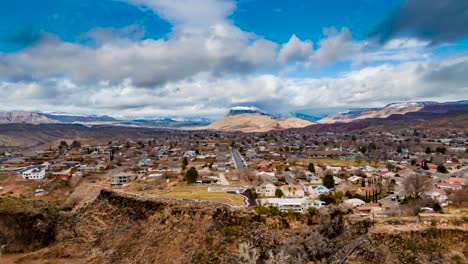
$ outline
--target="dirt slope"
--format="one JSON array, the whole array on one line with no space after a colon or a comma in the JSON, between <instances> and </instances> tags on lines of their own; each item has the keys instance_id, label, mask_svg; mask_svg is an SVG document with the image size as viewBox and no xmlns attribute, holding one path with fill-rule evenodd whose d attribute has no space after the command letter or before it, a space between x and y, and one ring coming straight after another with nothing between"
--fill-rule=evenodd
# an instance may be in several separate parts
<instances>
[{"instance_id":1,"label":"dirt slope","mask_svg":"<svg viewBox=\"0 0 468 264\"><path fill-rule=\"evenodd\" d=\"M150 200L128 197L103 190L95 201L73 212L54 212L45 213L44 209L28 212L27 217L20 211L0 211L0 222L10 224L8 228L0 228L0 239L6 254L10 248L18 252L35 250L39 247L47 246L40 250L25 254L0 256L0 262L6 259L18 263L234 263L342 263L345 259L351 263L465 263L468 259L468 230L466 224L452 220L441 222L423 220L416 226L392 219L373 227L370 218L349 215L345 209L333 208L320 210L316 215L278 214L257 214L250 210L233 210L224 206L186 201ZM35 230L36 234L30 242L37 247L30 248L24 235ZM48 223L47 228L40 232L41 223ZM27 225L21 226L22 219L28 219ZM50 231L52 224L56 224L54 231Z\"/></svg>"}]
</instances>

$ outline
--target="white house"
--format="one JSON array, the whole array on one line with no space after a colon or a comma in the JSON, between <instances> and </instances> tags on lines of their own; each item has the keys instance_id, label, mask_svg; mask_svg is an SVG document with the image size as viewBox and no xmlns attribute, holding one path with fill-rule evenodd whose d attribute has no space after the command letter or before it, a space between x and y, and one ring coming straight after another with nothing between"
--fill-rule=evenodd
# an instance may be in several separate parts
<instances>
[{"instance_id":1,"label":"white house","mask_svg":"<svg viewBox=\"0 0 468 264\"><path fill-rule=\"evenodd\" d=\"M44 178L46 174L47 166L43 165L38 165L40 166L35 166L31 167L18 171L18 174L22 176L23 178L27 180L30 179L39 180L44 179Z\"/></svg>"},{"instance_id":2,"label":"white house","mask_svg":"<svg viewBox=\"0 0 468 264\"><path fill-rule=\"evenodd\" d=\"M275 195L276 187L274 184L267 182L265 183L263 183L255 188L257 193L261 196L270 197L274 197Z\"/></svg>"},{"instance_id":3,"label":"white house","mask_svg":"<svg viewBox=\"0 0 468 264\"><path fill-rule=\"evenodd\" d=\"M361 207L365 205L365 202L363 200L355 198L351 198L353 199L348 199L344 201L344 203L352 206L353 207Z\"/></svg>"},{"instance_id":4,"label":"white house","mask_svg":"<svg viewBox=\"0 0 468 264\"><path fill-rule=\"evenodd\" d=\"M194 151L186 151L183 156L188 159L190 160L191 159L197 156L196 152Z\"/></svg>"},{"instance_id":5,"label":"white house","mask_svg":"<svg viewBox=\"0 0 468 264\"><path fill-rule=\"evenodd\" d=\"M434 200L438 201L439 203L443 203L447 201L448 197L446 192L445 191L441 189L435 188L425 193L425 195L426 195Z\"/></svg>"},{"instance_id":6,"label":"white house","mask_svg":"<svg viewBox=\"0 0 468 264\"><path fill-rule=\"evenodd\" d=\"M269 180L273 181L276 180L275 173L273 172L267 172L261 171L256 173L256 176L262 178L264 180Z\"/></svg>"},{"instance_id":7,"label":"white house","mask_svg":"<svg viewBox=\"0 0 468 264\"><path fill-rule=\"evenodd\" d=\"M254 150L256 149L250 149L246 151L245 155L248 159L252 159L256 157L257 155L256 151Z\"/></svg>"},{"instance_id":8,"label":"white house","mask_svg":"<svg viewBox=\"0 0 468 264\"><path fill-rule=\"evenodd\" d=\"M338 185L342 183L344 181L342 179L335 176L333 176L334 181L335 185Z\"/></svg>"},{"instance_id":9,"label":"white house","mask_svg":"<svg viewBox=\"0 0 468 264\"><path fill-rule=\"evenodd\" d=\"M373 167L368 165L364 166L362 166L361 169L363 172L374 172L378 171Z\"/></svg>"},{"instance_id":10,"label":"white house","mask_svg":"<svg viewBox=\"0 0 468 264\"><path fill-rule=\"evenodd\" d=\"M360 182L362 178L362 177L357 176L353 176L349 178L348 177L348 181L352 183L352 184L356 184Z\"/></svg>"},{"instance_id":11,"label":"white house","mask_svg":"<svg viewBox=\"0 0 468 264\"><path fill-rule=\"evenodd\" d=\"M311 208L321 208L324 204L324 202L318 200L314 200L307 198L269 198L265 199L261 199L260 202L261 205L266 206L277 207L281 211L285 212L289 211L300 212L304 212Z\"/></svg>"},{"instance_id":12,"label":"white house","mask_svg":"<svg viewBox=\"0 0 468 264\"><path fill-rule=\"evenodd\" d=\"M335 174L341 171L341 167L326 166L326 170L328 170L334 173Z\"/></svg>"}]
</instances>

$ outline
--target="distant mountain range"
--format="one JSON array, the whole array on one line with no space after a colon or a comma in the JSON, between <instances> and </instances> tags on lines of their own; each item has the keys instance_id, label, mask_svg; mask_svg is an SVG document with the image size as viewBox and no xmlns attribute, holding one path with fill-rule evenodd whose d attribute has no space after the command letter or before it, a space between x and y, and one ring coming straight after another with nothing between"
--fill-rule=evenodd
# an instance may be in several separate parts
<instances>
[{"instance_id":1,"label":"distant mountain range","mask_svg":"<svg viewBox=\"0 0 468 264\"><path fill-rule=\"evenodd\" d=\"M347 111L349 112L333 114L319 120L318 123L323 124L346 123L354 122L359 120L374 119L394 119L422 116L428 116L441 114L456 111L468 111L468 100L442 103L434 102L406 102L389 104L381 108L372 108L354 109ZM410 113L414 114L409 115Z\"/></svg>"},{"instance_id":2,"label":"distant mountain range","mask_svg":"<svg viewBox=\"0 0 468 264\"><path fill-rule=\"evenodd\" d=\"M0 124L22 123L37 124L78 124L93 125L100 124L167 128L188 128L233 131L258 132L296 128L300 128L312 125L323 124L351 123L364 120L410 120L420 118L430 118L440 116L452 112L468 112L468 100L440 103L436 102L408 102L392 103L380 108L370 108L352 109L346 112L333 114L323 117L293 112L282 114L271 114L256 107L244 106L232 107L226 116L216 121L207 118L199 117L177 118L142 118L126 120L117 119L106 115L101 116L93 115L89 116L64 113L51 113L16 111L0 113Z\"/></svg>"},{"instance_id":3,"label":"distant mountain range","mask_svg":"<svg viewBox=\"0 0 468 264\"><path fill-rule=\"evenodd\" d=\"M24 123L33 124L52 124L56 123L63 124L98 124L121 125L134 126L157 127L166 127L171 128L186 127L207 125L213 121L211 119L195 117L189 118L150 118L146 119L144 118L129 120L121 120L105 115L101 116L93 115L89 116L65 113L45 113L37 112L15 111L13 112L8 112L0 113L0 124Z\"/></svg>"},{"instance_id":4,"label":"distant mountain range","mask_svg":"<svg viewBox=\"0 0 468 264\"><path fill-rule=\"evenodd\" d=\"M87 116L67 114L57 113L51 113L29 112L6 112L0 114L0 123L26 123L37 124L60 123L76 123L99 122L113 122L118 120L108 116Z\"/></svg>"},{"instance_id":5,"label":"distant mountain range","mask_svg":"<svg viewBox=\"0 0 468 264\"><path fill-rule=\"evenodd\" d=\"M0 123L29 123L33 124L48 123L58 123L58 121L51 119L48 117L42 114L34 112L7 112L3 113L0 113Z\"/></svg>"},{"instance_id":6,"label":"distant mountain range","mask_svg":"<svg viewBox=\"0 0 468 264\"><path fill-rule=\"evenodd\" d=\"M52 113L48 114L44 113L43 115L50 119L57 121L61 123L77 123L84 122L82 123L91 122L111 122L118 121L118 120L112 117L105 115L101 116L93 115L89 116L60 113Z\"/></svg>"}]
</instances>

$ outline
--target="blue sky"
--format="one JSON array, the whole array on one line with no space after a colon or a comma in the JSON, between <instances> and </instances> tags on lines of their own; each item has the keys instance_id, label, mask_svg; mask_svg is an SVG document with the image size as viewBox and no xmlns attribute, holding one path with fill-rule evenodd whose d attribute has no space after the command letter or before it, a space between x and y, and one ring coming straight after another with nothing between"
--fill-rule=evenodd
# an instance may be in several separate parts
<instances>
[{"instance_id":1,"label":"blue sky","mask_svg":"<svg viewBox=\"0 0 468 264\"><path fill-rule=\"evenodd\" d=\"M380 106L394 101L443 100L466 99L467 95L468 47L468 4L462 0L449 0L435 3L428 0L355 0L307 0L99 0L17 0L2 4L0 11L0 92L5 94L0 110L18 110L18 105L25 106L26 110L76 112L87 114L94 113L129 116L220 116L230 107L238 105L260 106L274 112L302 111L310 113L331 109ZM461 76L452 76L453 68Z\"/></svg>"},{"instance_id":2,"label":"blue sky","mask_svg":"<svg viewBox=\"0 0 468 264\"><path fill-rule=\"evenodd\" d=\"M348 27L353 32L353 36L357 39L365 39L368 33L381 22L383 18L390 14L397 6L401 5L402 1L398 0L381 1L375 0L358 0L354 1L338 0L323 1L317 0L304 1L302 0L269 0L251 1L247 0L245 1L239 1L238 8L231 17L234 21L234 23L244 30L254 32L276 42L285 42L289 40L292 32L302 39L310 39L317 42L322 36L322 29L333 26L337 28Z\"/></svg>"},{"instance_id":3,"label":"blue sky","mask_svg":"<svg viewBox=\"0 0 468 264\"><path fill-rule=\"evenodd\" d=\"M248 0L240 0L234 13L228 17L233 20L234 24L245 31L252 32L278 43L287 42L293 33L302 39L318 40L323 36L322 29L333 26L337 28L349 27L356 39L363 39L387 16L402 3L402 0L379 1L375 0L358 0L354 1L338 0L325 1L317 0L306 1L302 0L260 0L256 1ZM171 31L171 24L162 19L151 10L141 8L121 1L111 0L77 0L53 1L17 0L2 4L0 31L6 33L0 47L1 51L7 52L16 51L27 46L28 42L17 43L4 39L18 32L31 31L32 38L25 39L32 40L39 35L40 31L44 31L57 35L64 41L75 42L80 35L96 27L113 27L120 28L132 24L138 24L146 28L145 38L159 39Z\"/></svg>"}]
</instances>

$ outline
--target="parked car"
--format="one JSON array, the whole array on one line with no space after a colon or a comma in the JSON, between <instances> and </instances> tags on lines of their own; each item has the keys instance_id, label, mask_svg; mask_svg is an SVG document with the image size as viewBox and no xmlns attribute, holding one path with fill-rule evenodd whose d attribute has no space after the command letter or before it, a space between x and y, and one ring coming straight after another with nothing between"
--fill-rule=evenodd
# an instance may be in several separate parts
<instances>
[{"instance_id":1,"label":"parked car","mask_svg":"<svg viewBox=\"0 0 468 264\"><path fill-rule=\"evenodd\" d=\"M431 208L429 207L421 207L419 211L423 213L430 213L435 211Z\"/></svg>"},{"instance_id":2,"label":"parked car","mask_svg":"<svg viewBox=\"0 0 468 264\"><path fill-rule=\"evenodd\" d=\"M42 196L44 193L44 189L36 189L35 192L35 196Z\"/></svg>"}]
</instances>

